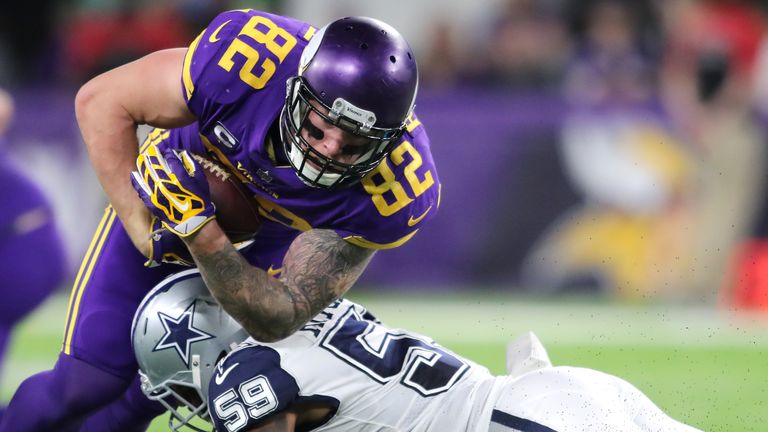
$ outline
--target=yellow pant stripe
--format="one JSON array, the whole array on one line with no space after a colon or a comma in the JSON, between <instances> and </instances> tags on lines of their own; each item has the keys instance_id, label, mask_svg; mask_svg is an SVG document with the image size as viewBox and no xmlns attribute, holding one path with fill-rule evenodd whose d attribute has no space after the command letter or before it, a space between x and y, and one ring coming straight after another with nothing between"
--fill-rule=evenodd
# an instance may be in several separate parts
<instances>
[{"instance_id":1,"label":"yellow pant stripe","mask_svg":"<svg viewBox=\"0 0 768 432\"><path fill-rule=\"evenodd\" d=\"M65 323L65 338L63 352L68 355L71 354L71 343L78 314L79 307L85 286L92 272L96 259L102 248L108 233L113 224L116 214L110 205L108 206L104 214L94 235L80 267L70 296L67 315Z\"/></svg>"}]
</instances>

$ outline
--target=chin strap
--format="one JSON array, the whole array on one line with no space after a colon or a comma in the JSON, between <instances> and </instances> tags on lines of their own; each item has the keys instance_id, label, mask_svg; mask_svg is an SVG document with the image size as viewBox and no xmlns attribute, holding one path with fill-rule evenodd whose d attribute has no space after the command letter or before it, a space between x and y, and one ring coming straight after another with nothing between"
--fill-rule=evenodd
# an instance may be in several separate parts
<instances>
[{"instance_id":1,"label":"chin strap","mask_svg":"<svg viewBox=\"0 0 768 432\"><path fill-rule=\"evenodd\" d=\"M192 376L192 381L194 386L198 388L202 388L201 382L200 357L197 353L192 356L191 366Z\"/></svg>"}]
</instances>

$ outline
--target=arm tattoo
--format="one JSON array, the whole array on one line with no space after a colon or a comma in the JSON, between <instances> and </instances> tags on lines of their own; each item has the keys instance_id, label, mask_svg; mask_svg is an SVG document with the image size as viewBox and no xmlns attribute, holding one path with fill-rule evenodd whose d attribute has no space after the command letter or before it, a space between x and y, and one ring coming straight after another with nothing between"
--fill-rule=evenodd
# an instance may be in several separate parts
<instances>
[{"instance_id":1,"label":"arm tattoo","mask_svg":"<svg viewBox=\"0 0 768 432\"><path fill-rule=\"evenodd\" d=\"M348 290L360 275L372 257L374 252L348 243L331 230L312 229L299 235L290 246L284 259L283 272L279 280L269 276L262 270L252 266L230 244L212 253L195 255L198 266L211 292L226 311L242 325L251 336L258 340L266 342L279 340L292 334L334 300Z\"/></svg>"}]
</instances>

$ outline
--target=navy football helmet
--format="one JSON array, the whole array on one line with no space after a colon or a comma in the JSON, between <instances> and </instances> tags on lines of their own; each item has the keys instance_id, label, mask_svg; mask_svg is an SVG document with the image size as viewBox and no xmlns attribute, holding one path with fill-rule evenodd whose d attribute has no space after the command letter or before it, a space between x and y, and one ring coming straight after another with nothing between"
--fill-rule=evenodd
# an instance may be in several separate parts
<instances>
[{"instance_id":1,"label":"navy football helmet","mask_svg":"<svg viewBox=\"0 0 768 432\"><path fill-rule=\"evenodd\" d=\"M142 390L148 398L159 402L170 411L169 426L173 432L183 427L197 431L211 430L207 424L204 429L197 418L210 422L207 406L207 389L217 363L238 344L249 337L243 328L224 311L208 291L197 269L191 269L171 276L160 283L148 293L135 314L132 326L132 343L138 364Z\"/></svg>"},{"instance_id":2,"label":"navy football helmet","mask_svg":"<svg viewBox=\"0 0 768 432\"><path fill-rule=\"evenodd\" d=\"M362 17L348 17L336 20L317 31L302 53L298 75L287 80L287 96L280 120L281 137L287 157L299 177L310 186L326 188L353 183L375 168L390 152L405 130L405 122L413 110L418 84L417 66L410 47L403 37L392 27L378 20ZM325 121L341 129L364 143L357 159L351 163L344 163L325 156L311 146L301 135L310 112L314 112Z\"/></svg>"}]
</instances>

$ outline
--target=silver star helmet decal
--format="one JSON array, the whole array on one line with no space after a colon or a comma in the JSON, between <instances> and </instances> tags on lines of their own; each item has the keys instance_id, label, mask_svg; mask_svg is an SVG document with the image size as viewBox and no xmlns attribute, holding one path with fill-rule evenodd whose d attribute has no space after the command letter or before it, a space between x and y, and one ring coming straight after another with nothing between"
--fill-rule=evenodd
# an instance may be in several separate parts
<instances>
[{"instance_id":1,"label":"silver star helmet decal","mask_svg":"<svg viewBox=\"0 0 768 432\"><path fill-rule=\"evenodd\" d=\"M161 312L158 312L158 316L165 330L164 334L152 351L158 351L170 348L174 348L185 364L188 364L190 347L192 343L214 338L214 336L194 327L194 320L195 302L193 301L179 317L172 317Z\"/></svg>"}]
</instances>

